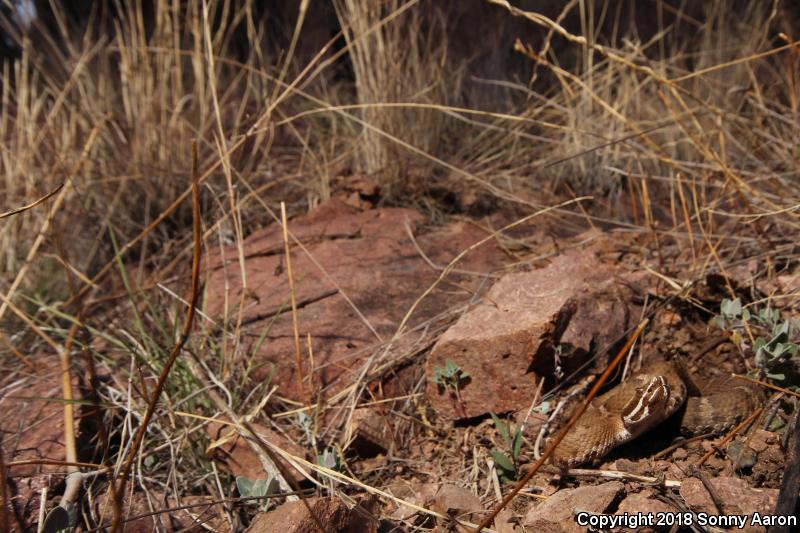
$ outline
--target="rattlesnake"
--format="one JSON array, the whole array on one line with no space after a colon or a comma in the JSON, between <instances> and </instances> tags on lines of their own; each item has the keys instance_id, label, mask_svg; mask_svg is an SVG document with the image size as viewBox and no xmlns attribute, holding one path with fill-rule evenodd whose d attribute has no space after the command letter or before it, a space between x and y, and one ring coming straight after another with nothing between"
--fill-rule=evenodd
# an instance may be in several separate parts
<instances>
[{"instance_id":1,"label":"rattlesnake","mask_svg":"<svg viewBox=\"0 0 800 533\"><path fill-rule=\"evenodd\" d=\"M728 377L714 380L699 391L678 365L671 362L661 361L648 366L628 380L593 400L586 411L556 449L553 455L553 463L560 467L571 468L603 457L614 448L635 438L660 424L679 410L686 403L686 409L682 414L681 431L686 434L719 433L731 427L755 409L759 398L753 387L745 382Z\"/></svg>"}]
</instances>

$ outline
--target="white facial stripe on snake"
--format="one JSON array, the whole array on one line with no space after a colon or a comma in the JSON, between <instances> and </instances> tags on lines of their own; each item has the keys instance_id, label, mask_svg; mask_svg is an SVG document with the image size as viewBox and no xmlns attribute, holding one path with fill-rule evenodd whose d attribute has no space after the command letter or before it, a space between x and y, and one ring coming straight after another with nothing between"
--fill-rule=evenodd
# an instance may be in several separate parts
<instances>
[{"instance_id":1,"label":"white facial stripe on snake","mask_svg":"<svg viewBox=\"0 0 800 533\"><path fill-rule=\"evenodd\" d=\"M623 421L626 427L630 427L640 423L652 416L662 416L664 409L664 405L669 397L669 388L662 376L655 376L650 381L644 391L638 394L638 401L634 407L628 412L623 414Z\"/></svg>"}]
</instances>

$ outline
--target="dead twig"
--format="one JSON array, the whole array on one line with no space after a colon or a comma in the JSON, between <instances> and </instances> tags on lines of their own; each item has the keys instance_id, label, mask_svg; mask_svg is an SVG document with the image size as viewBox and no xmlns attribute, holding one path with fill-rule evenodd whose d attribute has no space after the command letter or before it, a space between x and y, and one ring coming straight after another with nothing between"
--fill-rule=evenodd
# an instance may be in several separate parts
<instances>
[{"instance_id":1,"label":"dead twig","mask_svg":"<svg viewBox=\"0 0 800 533\"><path fill-rule=\"evenodd\" d=\"M767 388L790 395L796 397L800 398L800 393L784 388L765 382L761 380L754 379L744 375L732 374L732 377L758 385Z\"/></svg>"},{"instance_id":2,"label":"dead twig","mask_svg":"<svg viewBox=\"0 0 800 533\"><path fill-rule=\"evenodd\" d=\"M564 475L572 477L596 477L634 481L650 485L660 485L669 488L680 488L682 482L675 480L670 480L618 471L614 470L578 469L567 469L569 470L559 472ZM553 470L559 470L554 468Z\"/></svg>"},{"instance_id":3,"label":"dead twig","mask_svg":"<svg viewBox=\"0 0 800 533\"><path fill-rule=\"evenodd\" d=\"M0 213L0 219L16 215L31 209L44 202L53 196L57 193L64 187L64 183L61 183L53 190L37 200L31 203L4 213Z\"/></svg>"},{"instance_id":4,"label":"dead twig","mask_svg":"<svg viewBox=\"0 0 800 533\"><path fill-rule=\"evenodd\" d=\"M652 459L658 459L667 455L671 452L675 450L693 442L701 441L714 435L713 433L706 433L704 434L695 436L688 439L684 439L668 447L654 455Z\"/></svg>"}]
</instances>

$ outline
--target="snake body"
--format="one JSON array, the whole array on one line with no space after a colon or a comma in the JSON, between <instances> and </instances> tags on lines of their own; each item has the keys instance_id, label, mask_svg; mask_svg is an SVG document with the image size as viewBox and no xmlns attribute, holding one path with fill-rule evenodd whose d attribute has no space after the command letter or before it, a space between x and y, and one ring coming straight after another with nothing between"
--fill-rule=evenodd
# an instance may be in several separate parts
<instances>
[{"instance_id":1,"label":"snake body","mask_svg":"<svg viewBox=\"0 0 800 533\"><path fill-rule=\"evenodd\" d=\"M686 434L715 433L724 431L738 422L755 408L757 397L752 388L743 382L726 378L711 382L701 390L699 396L689 396L690 388L697 393L696 388L673 363L664 361L652 364L626 381L594 399L576 424L557 447L553 455L553 463L564 468L570 468L602 458L614 448L632 440L660 424L675 413L686 403L686 408L682 416L681 431Z\"/></svg>"}]
</instances>

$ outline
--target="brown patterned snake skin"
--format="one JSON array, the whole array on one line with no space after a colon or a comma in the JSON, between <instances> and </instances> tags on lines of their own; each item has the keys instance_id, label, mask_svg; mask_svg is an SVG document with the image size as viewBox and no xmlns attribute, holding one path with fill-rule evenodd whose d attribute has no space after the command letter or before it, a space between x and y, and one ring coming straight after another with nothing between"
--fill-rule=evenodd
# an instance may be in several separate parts
<instances>
[{"instance_id":1,"label":"brown patterned snake skin","mask_svg":"<svg viewBox=\"0 0 800 533\"><path fill-rule=\"evenodd\" d=\"M614 448L631 440L660 424L681 408L686 402L686 409L681 420L681 432L687 434L718 433L732 427L756 408L759 398L758 391L745 382L728 377L712 381L702 389L700 396L690 396L689 390L697 391L692 382L671 362L657 362L646 367L626 381L594 399L575 426L558 446L553 455L553 464L563 468L570 468L602 458Z\"/></svg>"}]
</instances>

